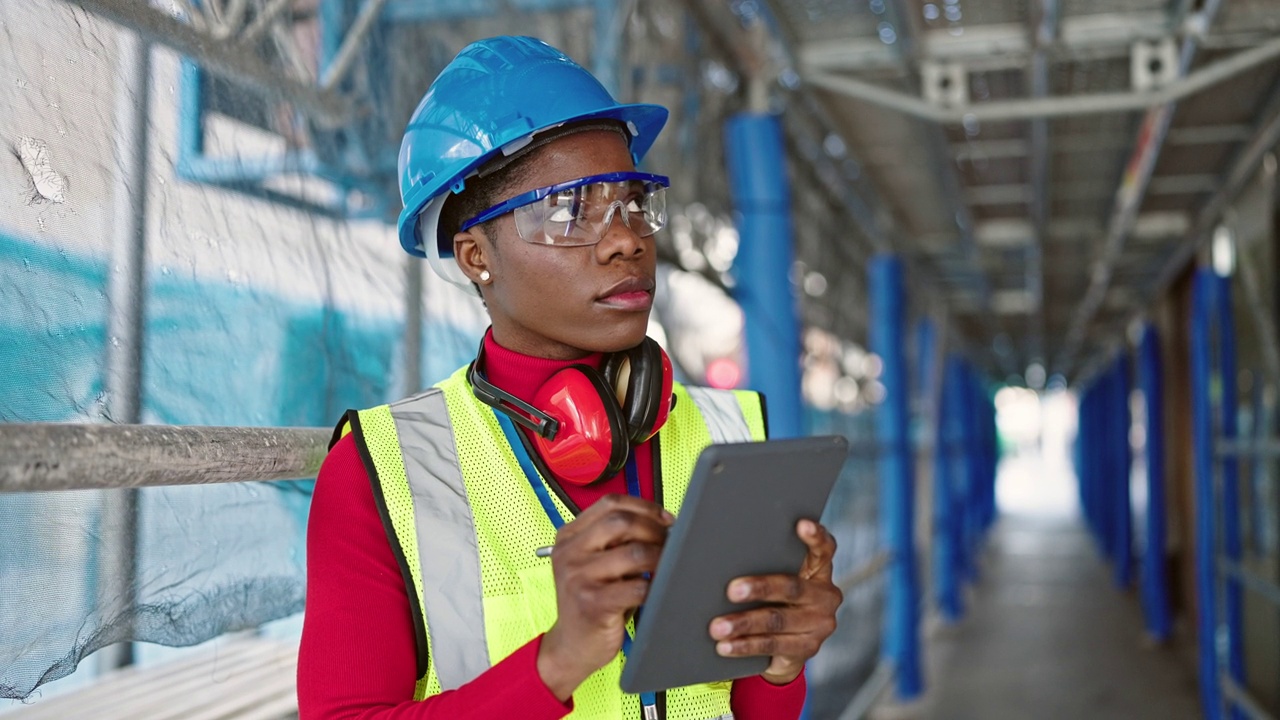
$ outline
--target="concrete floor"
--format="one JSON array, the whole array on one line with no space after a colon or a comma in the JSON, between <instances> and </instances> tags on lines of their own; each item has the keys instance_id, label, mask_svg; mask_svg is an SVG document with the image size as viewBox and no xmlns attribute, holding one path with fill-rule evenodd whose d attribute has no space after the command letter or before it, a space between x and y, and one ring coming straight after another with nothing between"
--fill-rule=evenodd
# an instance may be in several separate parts
<instances>
[{"instance_id":1,"label":"concrete floor","mask_svg":"<svg viewBox=\"0 0 1280 720\"><path fill-rule=\"evenodd\" d=\"M871 712L873 720L1191 720L1201 717L1194 663L1188 646L1157 647L1145 640L1137 592L1116 590L1107 567L1073 511L1007 514L997 523L981 562L982 577L967 598L968 615L953 627L934 624L925 630L927 696L908 705L888 700Z\"/></svg>"}]
</instances>

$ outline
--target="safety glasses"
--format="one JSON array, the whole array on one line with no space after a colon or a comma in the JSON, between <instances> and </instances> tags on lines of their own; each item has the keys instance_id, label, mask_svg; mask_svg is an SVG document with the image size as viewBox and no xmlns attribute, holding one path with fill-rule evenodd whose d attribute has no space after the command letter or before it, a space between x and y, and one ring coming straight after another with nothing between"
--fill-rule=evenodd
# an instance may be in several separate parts
<instances>
[{"instance_id":1,"label":"safety glasses","mask_svg":"<svg viewBox=\"0 0 1280 720\"><path fill-rule=\"evenodd\" d=\"M616 215L620 215L623 224L640 237L649 237L665 226L667 220L665 190L669 185L669 177L636 172L616 172L586 177L529 191L506 200L486 210L463 224L462 231L512 212L518 235L527 242L558 246L576 246L593 245L599 242Z\"/></svg>"}]
</instances>

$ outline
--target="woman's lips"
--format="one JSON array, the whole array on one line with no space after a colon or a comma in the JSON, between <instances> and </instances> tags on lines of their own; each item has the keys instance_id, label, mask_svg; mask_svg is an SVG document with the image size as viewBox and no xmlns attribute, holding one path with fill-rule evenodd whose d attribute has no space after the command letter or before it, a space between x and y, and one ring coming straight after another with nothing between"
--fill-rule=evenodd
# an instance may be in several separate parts
<instances>
[{"instance_id":1,"label":"woman's lips","mask_svg":"<svg viewBox=\"0 0 1280 720\"><path fill-rule=\"evenodd\" d=\"M618 309L637 311L651 309L653 298L651 292L640 290L621 292L600 298L597 302L610 307Z\"/></svg>"}]
</instances>

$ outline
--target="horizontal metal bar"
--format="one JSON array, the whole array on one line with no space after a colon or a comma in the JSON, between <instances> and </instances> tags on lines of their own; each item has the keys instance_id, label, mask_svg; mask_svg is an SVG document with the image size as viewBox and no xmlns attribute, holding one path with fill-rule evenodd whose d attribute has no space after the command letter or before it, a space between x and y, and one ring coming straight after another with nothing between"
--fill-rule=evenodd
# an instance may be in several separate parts
<instances>
[{"instance_id":1,"label":"horizontal metal bar","mask_svg":"<svg viewBox=\"0 0 1280 720\"><path fill-rule=\"evenodd\" d=\"M1239 457L1280 457L1280 439L1237 439L1233 440L1219 439L1214 446L1215 454L1218 458Z\"/></svg>"},{"instance_id":2,"label":"horizontal metal bar","mask_svg":"<svg viewBox=\"0 0 1280 720\"><path fill-rule=\"evenodd\" d=\"M1237 562L1223 557L1218 557L1216 562L1220 574L1237 579L1246 587L1280 607L1280 586L1269 580L1260 576L1244 567Z\"/></svg>"},{"instance_id":3,"label":"horizontal metal bar","mask_svg":"<svg viewBox=\"0 0 1280 720\"><path fill-rule=\"evenodd\" d=\"M1224 125L1190 126L1171 129L1166 138L1166 144L1179 146L1188 145L1223 144L1235 144L1247 142L1253 137L1254 128L1246 124L1228 124Z\"/></svg>"},{"instance_id":4,"label":"horizontal metal bar","mask_svg":"<svg viewBox=\"0 0 1280 720\"><path fill-rule=\"evenodd\" d=\"M0 425L0 492L26 492L86 489L104 489L298 479L315 477L326 454L332 430L320 428L276 428L90 424L18 423Z\"/></svg>"},{"instance_id":5,"label":"horizontal metal bar","mask_svg":"<svg viewBox=\"0 0 1280 720\"><path fill-rule=\"evenodd\" d=\"M1036 51L1041 49L1055 62L1129 57L1134 42L1176 38L1179 28L1170 26L1163 11L1137 13L1109 13L1061 18L1055 40L1042 48L1029 38L1026 25L1019 22L966 26L963 35L953 35L947 28L922 32L918 45L921 60L943 63L958 61L974 72L1025 68ZM799 49L800 61L816 69L843 71L881 71L897 69L901 56L894 46L884 44L877 36L806 42Z\"/></svg>"},{"instance_id":6,"label":"horizontal metal bar","mask_svg":"<svg viewBox=\"0 0 1280 720\"><path fill-rule=\"evenodd\" d=\"M1280 38L1275 38L1263 44L1209 64L1170 83L1160 90L1144 92L1118 92L993 101L946 107L932 104L917 96L879 86L861 79L831 73L818 68L807 68L803 78L810 84L920 118L943 124L961 124L967 120L988 121L1020 120L1106 113L1133 112L1176 102L1259 65L1269 62L1280 56Z\"/></svg>"},{"instance_id":7,"label":"horizontal metal bar","mask_svg":"<svg viewBox=\"0 0 1280 720\"><path fill-rule=\"evenodd\" d=\"M876 703L880 696L893 680L896 674L896 670L892 663L882 660L873 673L862 686L847 707L839 716L839 720L862 720L870 711Z\"/></svg>"},{"instance_id":8,"label":"horizontal metal bar","mask_svg":"<svg viewBox=\"0 0 1280 720\"><path fill-rule=\"evenodd\" d=\"M882 551L858 568L841 577L835 584L840 590L846 594L856 587L882 574L892 560L892 554L886 551Z\"/></svg>"},{"instance_id":9,"label":"horizontal metal bar","mask_svg":"<svg viewBox=\"0 0 1280 720\"><path fill-rule=\"evenodd\" d=\"M1246 712L1254 720L1276 720L1275 716L1269 713L1247 690L1236 683L1227 674L1219 675L1219 683L1227 700Z\"/></svg>"}]
</instances>

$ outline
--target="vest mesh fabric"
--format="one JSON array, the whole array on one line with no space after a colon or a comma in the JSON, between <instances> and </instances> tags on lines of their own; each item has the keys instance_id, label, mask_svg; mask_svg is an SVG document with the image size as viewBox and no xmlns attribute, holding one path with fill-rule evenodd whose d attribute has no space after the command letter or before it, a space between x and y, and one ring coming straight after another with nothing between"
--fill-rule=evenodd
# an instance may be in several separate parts
<instances>
[{"instance_id":1,"label":"vest mesh fabric","mask_svg":"<svg viewBox=\"0 0 1280 720\"><path fill-rule=\"evenodd\" d=\"M465 380L465 367L437 386L444 394L477 537L483 592L485 635L491 664L498 662L555 624L556 598L550 559L535 557L536 548L554 544L555 530L524 475L490 408L477 400ZM365 441L374 460L393 529L411 571L420 604L422 596L413 504L392 414L394 406L361 412L361 435L377 435ZM658 438L664 507L678 514L698 453L712 441L705 422L683 387L676 385L677 404ZM639 698L619 691L619 680L624 660L621 654L590 677L575 691L572 718L641 718ZM671 720L703 720L730 716L730 681L673 689L666 693L667 717ZM740 392L735 395L754 439L763 439L763 421L758 394ZM415 700L441 692L432 657L428 657L428 673L418 684ZM553 492L550 498L567 522L574 516ZM428 648L433 632L427 627Z\"/></svg>"}]
</instances>

